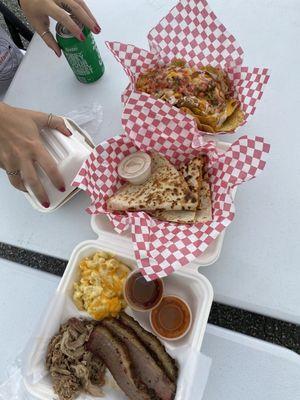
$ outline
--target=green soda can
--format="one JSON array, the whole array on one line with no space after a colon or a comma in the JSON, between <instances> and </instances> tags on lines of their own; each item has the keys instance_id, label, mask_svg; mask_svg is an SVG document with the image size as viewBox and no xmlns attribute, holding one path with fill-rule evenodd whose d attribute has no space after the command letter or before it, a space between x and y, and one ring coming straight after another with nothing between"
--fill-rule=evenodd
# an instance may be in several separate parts
<instances>
[{"instance_id":1,"label":"green soda can","mask_svg":"<svg viewBox=\"0 0 300 400\"><path fill-rule=\"evenodd\" d=\"M57 23L56 28L56 39L77 79L83 83L91 83L100 79L104 72L105 68L93 36L89 28L86 27L73 18L81 29L86 39L83 42L79 40L64 27L61 23Z\"/></svg>"}]
</instances>

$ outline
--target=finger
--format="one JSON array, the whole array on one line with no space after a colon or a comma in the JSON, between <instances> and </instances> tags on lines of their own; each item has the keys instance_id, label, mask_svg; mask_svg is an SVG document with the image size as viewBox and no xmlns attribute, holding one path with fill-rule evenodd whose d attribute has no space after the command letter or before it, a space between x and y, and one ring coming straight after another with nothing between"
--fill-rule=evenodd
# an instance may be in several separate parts
<instances>
[{"instance_id":1,"label":"finger","mask_svg":"<svg viewBox=\"0 0 300 400\"><path fill-rule=\"evenodd\" d=\"M51 11L50 16L59 22L71 32L78 40L83 41L85 40L85 37L78 25L77 25L66 11L59 7L59 6L55 5Z\"/></svg>"},{"instance_id":2,"label":"finger","mask_svg":"<svg viewBox=\"0 0 300 400\"><path fill-rule=\"evenodd\" d=\"M13 186L17 189L24 192L27 192L27 190L25 186L21 176L20 174L16 175L13 175L7 174L9 180L12 186ZM17 171L17 169L7 168L6 170L7 172L12 171Z\"/></svg>"},{"instance_id":3,"label":"finger","mask_svg":"<svg viewBox=\"0 0 300 400\"><path fill-rule=\"evenodd\" d=\"M50 114L47 114L42 112L38 112L30 110L26 111L30 114L31 118L32 118L40 129L47 127L51 129L56 129L66 136L71 136L72 132L67 128L62 117L61 117L51 114L51 117L49 118Z\"/></svg>"},{"instance_id":4,"label":"finger","mask_svg":"<svg viewBox=\"0 0 300 400\"><path fill-rule=\"evenodd\" d=\"M62 117L60 117L53 115L50 122L50 128L55 129L62 133L63 135L67 136L71 136L72 134L72 133L66 126L64 121Z\"/></svg>"},{"instance_id":5,"label":"finger","mask_svg":"<svg viewBox=\"0 0 300 400\"><path fill-rule=\"evenodd\" d=\"M12 186L13 186L17 189L22 191L27 192L19 172L17 175L14 175L8 174L8 172L18 172L19 170L19 166L17 161L14 157L14 159L7 160L3 165L3 167L7 173L7 174L9 180Z\"/></svg>"},{"instance_id":6,"label":"finger","mask_svg":"<svg viewBox=\"0 0 300 400\"><path fill-rule=\"evenodd\" d=\"M47 46L53 50L58 57L62 56L61 55L61 50L52 34L49 29L49 21L43 21L45 22L40 22L36 25L36 29L37 33L41 36L41 39L45 42Z\"/></svg>"},{"instance_id":7,"label":"finger","mask_svg":"<svg viewBox=\"0 0 300 400\"><path fill-rule=\"evenodd\" d=\"M8 175L9 180L12 186L13 186L17 189L24 192L27 192L27 190L20 175L14 176L16 175Z\"/></svg>"},{"instance_id":8,"label":"finger","mask_svg":"<svg viewBox=\"0 0 300 400\"><path fill-rule=\"evenodd\" d=\"M61 55L61 50L55 39L53 35L49 30L45 35L43 35L42 39L46 44L47 46L53 50L58 57L62 56Z\"/></svg>"},{"instance_id":9,"label":"finger","mask_svg":"<svg viewBox=\"0 0 300 400\"><path fill-rule=\"evenodd\" d=\"M96 19L92 13L91 11L83 0L73 0L75 1L83 8L90 18L94 21L96 25L100 30L101 32L101 29Z\"/></svg>"},{"instance_id":10,"label":"finger","mask_svg":"<svg viewBox=\"0 0 300 400\"><path fill-rule=\"evenodd\" d=\"M23 160L25 161L21 164L21 168L22 178L25 184L26 185L30 188L38 200L44 208L49 208L50 206L50 202L48 196L37 175L37 173L32 160Z\"/></svg>"},{"instance_id":11,"label":"finger","mask_svg":"<svg viewBox=\"0 0 300 400\"><path fill-rule=\"evenodd\" d=\"M49 153L45 148L42 148L42 149L36 157L35 159L42 168L49 178L53 184L59 191L64 192L65 192L66 188L65 187L65 183L63 178L57 167L57 164Z\"/></svg>"},{"instance_id":12,"label":"finger","mask_svg":"<svg viewBox=\"0 0 300 400\"><path fill-rule=\"evenodd\" d=\"M92 31L95 33L99 33L100 31L100 27L95 22L87 13L80 3L78 1L72 0L66 0L59 2L58 5L68 12L75 16L75 17Z\"/></svg>"}]
</instances>

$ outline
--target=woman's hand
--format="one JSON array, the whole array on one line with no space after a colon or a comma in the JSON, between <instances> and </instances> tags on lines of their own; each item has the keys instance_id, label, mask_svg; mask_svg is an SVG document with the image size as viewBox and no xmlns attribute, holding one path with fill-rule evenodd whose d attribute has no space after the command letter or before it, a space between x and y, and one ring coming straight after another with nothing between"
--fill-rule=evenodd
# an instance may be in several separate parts
<instances>
[{"instance_id":1,"label":"woman's hand","mask_svg":"<svg viewBox=\"0 0 300 400\"><path fill-rule=\"evenodd\" d=\"M57 168L56 163L44 146L41 140L39 130L48 125L49 115L44 113L12 107L4 103L0 103L0 167L6 170L9 179L12 185L19 190L26 191L25 185L30 187L33 192L42 205L47 209L50 205L49 198L39 179L35 168L37 164L43 169L57 189L63 192L65 191L65 184L63 178ZM59 130L64 136L70 136L71 132L66 127L62 118L53 115L50 122L50 127Z\"/></svg>"},{"instance_id":2,"label":"woman's hand","mask_svg":"<svg viewBox=\"0 0 300 400\"><path fill-rule=\"evenodd\" d=\"M62 24L79 40L84 41L85 38L81 30L78 26L72 19L69 14L73 15L93 32L96 34L100 33L100 28L95 18L83 0L20 0L20 4L23 11L29 21L39 35L41 35L45 43L59 56L61 55L61 50L52 34L49 30L50 22L49 17L51 17Z\"/></svg>"}]
</instances>

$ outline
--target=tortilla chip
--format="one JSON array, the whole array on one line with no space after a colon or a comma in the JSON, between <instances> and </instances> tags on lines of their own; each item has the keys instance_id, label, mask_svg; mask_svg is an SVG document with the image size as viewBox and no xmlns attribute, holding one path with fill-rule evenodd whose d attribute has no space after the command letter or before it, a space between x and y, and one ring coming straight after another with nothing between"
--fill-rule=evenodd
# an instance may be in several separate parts
<instances>
[{"instance_id":1,"label":"tortilla chip","mask_svg":"<svg viewBox=\"0 0 300 400\"><path fill-rule=\"evenodd\" d=\"M219 130L222 131L226 132L230 132L233 131L243 123L244 119L244 114L240 107L236 108L232 115L229 116L221 126Z\"/></svg>"}]
</instances>

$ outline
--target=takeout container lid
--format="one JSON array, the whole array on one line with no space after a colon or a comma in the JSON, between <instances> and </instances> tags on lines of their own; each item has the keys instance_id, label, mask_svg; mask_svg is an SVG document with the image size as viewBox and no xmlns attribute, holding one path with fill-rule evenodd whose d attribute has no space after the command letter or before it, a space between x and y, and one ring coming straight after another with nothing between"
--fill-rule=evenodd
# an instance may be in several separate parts
<instances>
[{"instance_id":1,"label":"takeout container lid","mask_svg":"<svg viewBox=\"0 0 300 400\"><path fill-rule=\"evenodd\" d=\"M79 270L78 266L81 259L101 250L111 253L132 268L137 268L133 250L119 237L112 238L108 235L103 235L96 240L90 240L79 243L72 252L67 266L56 292L55 296L44 316L44 320L40 325L34 336L36 339L31 347L27 357L27 363L23 377L24 384L29 393L43 400L49 400L53 398L53 391L49 376L45 376L42 380L32 381L29 377L32 373L40 358L39 354L43 354L43 347L56 332L56 327L70 317L81 317L92 318L85 312L78 311L71 298L73 283L78 278ZM183 338L173 342L161 339L172 356L176 358L180 366L180 372L175 400L185 400L196 376L196 363L192 362L200 351L213 299L213 289L207 278L195 271L183 268L164 279L166 295L177 295L183 298L189 305L192 311L193 317L191 329ZM121 391L113 389L110 384L110 378L108 378L107 384L104 388L105 394L104 398L108 400L122 400L126 397ZM147 313L133 312L134 318L148 330L152 331ZM84 399L86 395L80 394L78 400ZM125 310L132 314L130 310Z\"/></svg>"},{"instance_id":2,"label":"takeout container lid","mask_svg":"<svg viewBox=\"0 0 300 400\"><path fill-rule=\"evenodd\" d=\"M107 238L113 242L117 239L127 248L133 248L130 229L121 234L120 234L115 231L111 223L108 218L105 214L100 214L96 215L92 215L91 220L91 225L92 229L101 241L101 238ZM197 271L199 267L208 266L214 264L218 259L221 253L222 248L226 230L225 228L212 243L208 247L203 254L193 261L187 265L182 268ZM210 141L214 141L218 150L225 152L229 147L230 143L218 141L217 139L213 139L209 138ZM232 195L233 199L235 198L237 187L232 190Z\"/></svg>"},{"instance_id":3,"label":"takeout container lid","mask_svg":"<svg viewBox=\"0 0 300 400\"><path fill-rule=\"evenodd\" d=\"M79 192L79 189L71 186L72 182L85 159L89 156L94 147L93 143L87 132L82 129L72 120L64 118L65 123L68 129L72 132L72 136L67 137L55 129L44 128L41 132L42 140L47 150L55 160L65 182L66 191L63 193L56 189L42 169L38 167L37 172L40 179L49 197L50 203L50 208L44 208L37 199L30 188L27 187L28 193L25 193L25 196L35 210L45 213L53 212L68 201Z\"/></svg>"}]
</instances>

